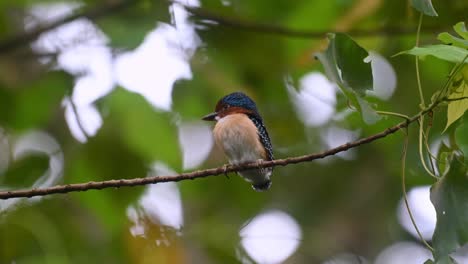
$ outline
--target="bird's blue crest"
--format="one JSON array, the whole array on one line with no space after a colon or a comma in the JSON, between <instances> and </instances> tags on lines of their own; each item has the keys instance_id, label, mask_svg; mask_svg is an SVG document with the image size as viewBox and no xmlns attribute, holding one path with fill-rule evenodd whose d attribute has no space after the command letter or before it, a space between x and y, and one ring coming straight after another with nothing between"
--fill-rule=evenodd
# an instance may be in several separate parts
<instances>
[{"instance_id":1,"label":"bird's blue crest","mask_svg":"<svg viewBox=\"0 0 468 264\"><path fill-rule=\"evenodd\" d=\"M245 94L241 92L234 92L222 98L220 101L225 104L228 104L235 107L239 107L254 111L256 113L258 113L256 105L254 101L249 97Z\"/></svg>"}]
</instances>

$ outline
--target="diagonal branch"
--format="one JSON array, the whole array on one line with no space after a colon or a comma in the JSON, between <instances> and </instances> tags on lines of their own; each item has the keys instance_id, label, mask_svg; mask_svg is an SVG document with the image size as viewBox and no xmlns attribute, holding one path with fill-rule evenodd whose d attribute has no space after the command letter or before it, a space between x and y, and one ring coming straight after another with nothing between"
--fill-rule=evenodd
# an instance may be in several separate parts
<instances>
[{"instance_id":1,"label":"diagonal branch","mask_svg":"<svg viewBox=\"0 0 468 264\"><path fill-rule=\"evenodd\" d=\"M190 180L224 174L230 172L244 171L250 169L281 166L311 161L334 155L352 148L369 143L394 133L402 128L408 127L412 123L422 116L433 109L437 104L437 102L411 118L397 124L379 133L351 142L342 145L323 152L307 155L269 161L265 161L259 164L255 162L246 164L225 166L175 175L165 176L156 176L141 178L112 180L97 182L90 182L73 184L59 185L47 188L42 188L12 191L6 191L0 192L0 199L6 199L22 197L44 196L52 194L91 190L92 189L101 189L115 187L135 186L159 183L164 182L176 182L184 180Z\"/></svg>"}]
</instances>

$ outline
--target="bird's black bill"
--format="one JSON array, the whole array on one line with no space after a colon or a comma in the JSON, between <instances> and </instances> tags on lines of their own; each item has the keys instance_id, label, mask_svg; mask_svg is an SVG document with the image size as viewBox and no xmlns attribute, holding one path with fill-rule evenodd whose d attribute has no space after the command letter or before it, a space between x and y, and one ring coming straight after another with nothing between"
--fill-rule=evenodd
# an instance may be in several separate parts
<instances>
[{"instance_id":1,"label":"bird's black bill","mask_svg":"<svg viewBox=\"0 0 468 264\"><path fill-rule=\"evenodd\" d=\"M216 112L212 112L214 113L211 113L203 117L202 120L209 121L214 121L218 113Z\"/></svg>"}]
</instances>

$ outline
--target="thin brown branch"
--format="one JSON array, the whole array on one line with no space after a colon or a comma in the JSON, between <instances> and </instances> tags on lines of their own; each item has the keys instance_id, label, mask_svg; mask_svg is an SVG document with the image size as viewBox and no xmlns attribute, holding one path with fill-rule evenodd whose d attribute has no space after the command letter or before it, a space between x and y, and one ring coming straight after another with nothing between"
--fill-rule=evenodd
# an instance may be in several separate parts
<instances>
[{"instance_id":1,"label":"thin brown branch","mask_svg":"<svg viewBox=\"0 0 468 264\"><path fill-rule=\"evenodd\" d=\"M228 27L259 33L271 34L288 37L303 38L324 38L328 32L335 32L337 31L332 29L320 31L314 30L306 30L294 29L280 26L264 23L255 22L240 18L225 16L209 10L202 8L184 6L184 8L198 18L208 20L219 24ZM400 27L380 27L382 28L368 29L357 29L346 32L343 32L356 37L361 37L381 35L392 36L414 34L415 28L407 27L404 28ZM421 33L425 33L432 34L439 31L444 27L431 27L421 28Z\"/></svg>"},{"instance_id":2,"label":"thin brown branch","mask_svg":"<svg viewBox=\"0 0 468 264\"><path fill-rule=\"evenodd\" d=\"M24 32L20 33L5 40L0 42L0 53L6 53L29 43L33 41L43 33L54 29L62 25L73 21L77 19L83 18L87 18L93 20L113 13L128 7L138 1L130 0L119 0L117 1L106 1L106 4L94 8L84 9L76 12L70 15L56 20L45 25L39 26L31 30Z\"/></svg>"},{"instance_id":3,"label":"thin brown branch","mask_svg":"<svg viewBox=\"0 0 468 264\"><path fill-rule=\"evenodd\" d=\"M237 165L225 166L175 175L165 176L156 176L141 178L112 180L97 182L91 182L72 184L53 186L54 187L11 191L6 191L0 192L0 199L6 199L22 197L44 196L52 194L91 190L92 189L101 189L115 187L135 186L159 183L164 182L176 182L184 180L190 180L224 174L230 172L234 172L257 168L273 167L312 161L318 159L324 158L374 141L394 133L402 128L408 127L410 123L415 122L418 118L426 113L436 106L435 104L417 115L406 121L397 124L381 132L368 137L344 144L335 148L323 152L301 156L287 158L270 161L265 161L261 163L252 163Z\"/></svg>"}]
</instances>

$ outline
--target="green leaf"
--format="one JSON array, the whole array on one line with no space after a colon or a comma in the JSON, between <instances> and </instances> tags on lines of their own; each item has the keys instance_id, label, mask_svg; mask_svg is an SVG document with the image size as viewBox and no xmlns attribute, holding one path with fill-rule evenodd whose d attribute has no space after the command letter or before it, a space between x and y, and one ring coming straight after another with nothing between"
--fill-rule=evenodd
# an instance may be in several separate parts
<instances>
[{"instance_id":1,"label":"green leaf","mask_svg":"<svg viewBox=\"0 0 468 264\"><path fill-rule=\"evenodd\" d=\"M434 256L436 263L451 263L449 254L468 242L468 181L467 168L457 158L453 158L451 163L449 172L436 183L432 186L430 198L437 212L437 222L433 237Z\"/></svg>"},{"instance_id":2,"label":"green leaf","mask_svg":"<svg viewBox=\"0 0 468 264\"><path fill-rule=\"evenodd\" d=\"M315 56L321 63L324 68L326 74L330 80L336 83L339 87L343 89L344 87L341 77L337 69L336 63L334 57L334 55L331 42L330 42L328 47L326 51L321 53L316 53Z\"/></svg>"},{"instance_id":3,"label":"green leaf","mask_svg":"<svg viewBox=\"0 0 468 264\"><path fill-rule=\"evenodd\" d=\"M467 166L468 167L468 119L468 113L465 113L462 121L460 124L456 129L454 134L455 142L459 149L459 150L463 152L464 156L464 160L465 166Z\"/></svg>"},{"instance_id":4,"label":"green leaf","mask_svg":"<svg viewBox=\"0 0 468 264\"><path fill-rule=\"evenodd\" d=\"M329 34L329 45L326 51L315 54L316 58L320 60L328 77L338 85L350 102L362 116L363 120L368 124L374 123L381 118L372 108L364 98L366 90L371 90L373 86L373 80L372 71L370 63L363 62L368 55L367 51L361 47L348 36L345 34L337 33L335 34Z\"/></svg>"},{"instance_id":5,"label":"green leaf","mask_svg":"<svg viewBox=\"0 0 468 264\"><path fill-rule=\"evenodd\" d=\"M435 262L431 259L426 260L424 263L425 264L457 264L457 262L453 259L451 257L447 256L447 257L440 259L439 260Z\"/></svg>"},{"instance_id":6,"label":"green leaf","mask_svg":"<svg viewBox=\"0 0 468 264\"><path fill-rule=\"evenodd\" d=\"M422 13L429 16L438 16L438 15L433 6L431 0L412 0L411 3L413 7Z\"/></svg>"},{"instance_id":7,"label":"green leaf","mask_svg":"<svg viewBox=\"0 0 468 264\"><path fill-rule=\"evenodd\" d=\"M334 48L334 54L337 66L341 71L342 80L345 85L355 91L359 94L364 95L366 90L372 90L373 84L373 79L371 65L372 64L364 62L364 58L368 57L368 52L351 39L348 35L341 33L337 33L334 35L329 35L332 47Z\"/></svg>"},{"instance_id":8,"label":"green leaf","mask_svg":"<svg viewBox=\"0 0 468 264\"><path fill-rule=\"evenodd\" d=\"M468 55L468 50L463 49L455 46L446 45L442 44L432 45L421 47L415 47L410 50L404 51L395 55L407 54L414 55L419 57L423 59L426 56L433 56L443 60L456 63L460 63L463 61L464 57Z\"/></svg>"},{"instance_id":9,"label":"green leaf","mask_svg":"<svg viewBox=\"0 0 468 264\"><path fill-rule=\"evenodd\" d=\"M437 166L439 173L439 175L444 176L448 172L450 163L450 159L452 155L453 151L454 150L450 148L443 142L441 142L441 145L438 152L437 157Z\"/></svg>"},{"instance_id":10,"label":"green leaf","mask_svg":"<svg viewBox=\"0 0 468 264\"><path fill-rule=\"evenodd\" d=\"M442 258L438 260L435 263L432 259L428 259L425 263L424 261L424 264L458 264L454 259L448 256L443 258Z\"/></svg>"},{"instance_id":11,"label":"green leaf","mask_svg":"<svg viewBox=\"0 0 468 264\"><path fill-rule=\"evenodd\" d=\"M446 32L441 33L438 35L438 39L442 41L444 43L449 45L453 45L464 49L468 49L468 32L465 26L464 22L459 22L453 27L457 34L458 34L463 38L459 38L452 35Z\"/></svg>"},{"instance_id":12,"label":"green leaf","mask_svg":"<svg viewBox=\"0 0 468 264\"><path fill-rule=\"evenodd\" d=\"M461 117L462 117L466 110L468 110L468 66L464 66L464 70L456 76L452 84L454 86L451 93L448 97L449 101L447 109L447 123L444 131L452 124L456 121Z\"/></svg>"},{"instance_id":13,"label":"green leaf","mask_svg":"<svg viewBox=\"0 0 468 264\"><path fill-rule=\"evenodd\" d=\"M454 46L466 49L468 48L468 40L463 39L453 36L450 34L446 32L442 32L444 33L440 33L437 38L445 44Z\"/></svg>"},{"instance_id":14,"label":"green leaf","mask_svg":"<svg viewBox=\"0 0 468 264\"><path fill-rule=\"evenodd\" d=\"M156 110L141 95L127 91L121 88L118 88L104 100L109 104L110 110L110 118L118 124L119 133L128 147L140 155L148 163L158 160L163 162L176 169L180 167L180 154L176 128L169 113Z\"/></svg>"},{"instance_id":15,"label":"green leaf","mask_svg":"<svg viewBox=\"0 0 468 264\"><path fill-rule=\"evenodd\" d=\"M360 107L361 112L364 122L368 124L373 124L380 120L381 117L380 116L370 105L367 101L360 97L357 97L358 102Z\"/></svg>"},{"instance_id":16,"label":"green leaf","mask_svg":"<svg viewBox=\"0 0 468 264\"><path fill-rule=\"evenodd\" d=\"M365 95L365 90L372 90L373 84L373 80L372 71L370 63L363 62L368 55L367 51L361 47L347 35L342 33L328 34L329 42L329 46L325 52L316 54L316 56L322 63L329 78L340 86L343 86L358 93L360 95Z\"/></svg>"},{"instance_id":17,"label":"green leaf","mask_svg":"<svg viewBox=\"0 0 468 264\"><path fill-rule=\"evenodd\" d=\"M441 258L436 261L435 264L457 264L459 263L455 261L452 257L448 256L445 256Z\"/></svg>"},{"instance_id":18,"label":"green leaf","mask_svg":"<svg viewBox=\"0 0 468 264\"><path fill-rule=\"evenodd\" d=\"M454 29L458 35L460 35L463 39L467 40L468 38L468 31L466 27L464 22L458 22L454 27Z\"/></svg>"}]
</instances>

